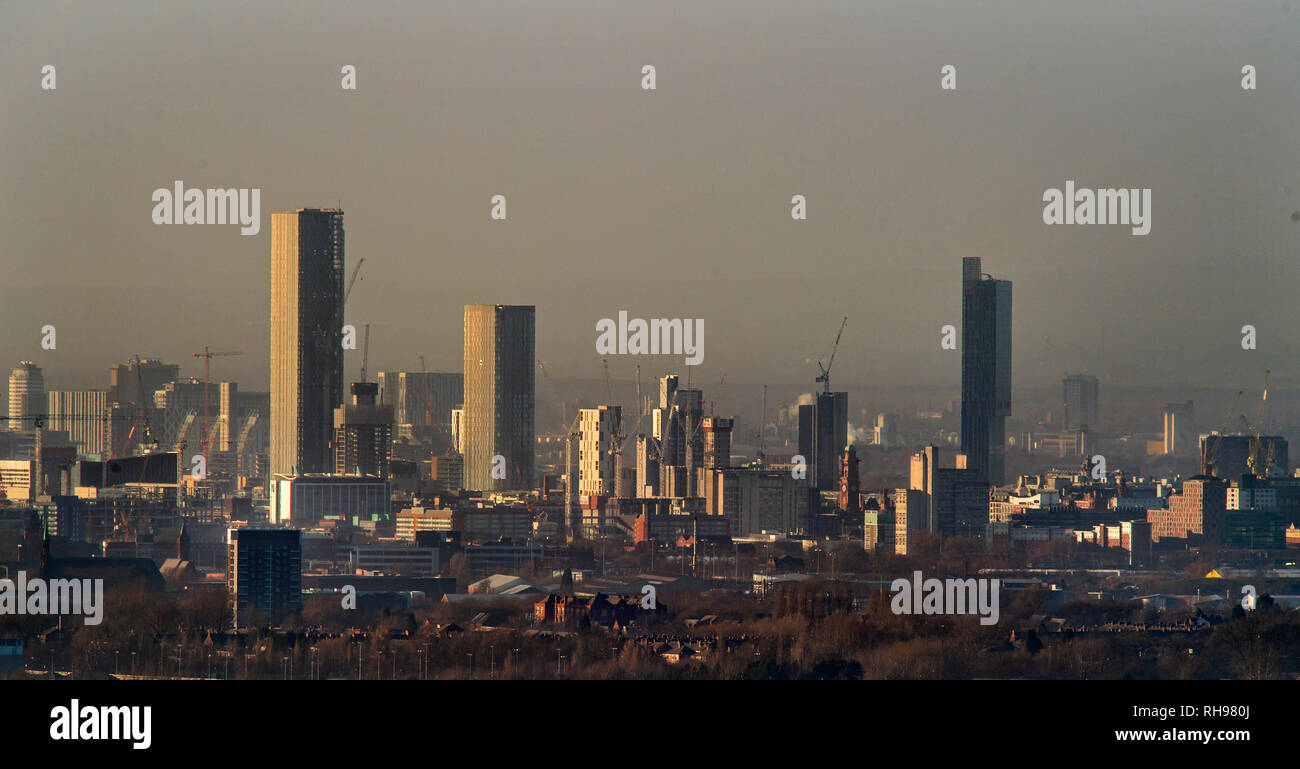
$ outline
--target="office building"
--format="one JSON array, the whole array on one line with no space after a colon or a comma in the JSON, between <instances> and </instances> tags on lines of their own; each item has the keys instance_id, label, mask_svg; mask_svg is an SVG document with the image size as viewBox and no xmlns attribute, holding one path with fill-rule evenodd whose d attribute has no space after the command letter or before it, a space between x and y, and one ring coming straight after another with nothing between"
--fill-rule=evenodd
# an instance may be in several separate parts
<instances>
[{"instance_id":1,"label":"office building","mask_svg":"<svg viewBox=\"0 0 1300 769\"><path fill-rule=\"evenodd\" d=\"M983 274L979 257L964 257L962 261L962 315L961 450L980 479L995 486L1005 483L1005 419L1011 412L1012 285L1010 281L998 280Z\"/></svg>"},{"instance_id":2,"label":"office building","mask_svg":"<svg viewBox=\"0 0 1300 769\"><path fill-rule=\"evenodd\" d=\"M438 549L434 547L426 547L413 544L355 544L349 550L348 573L353 574L367 574L371 573L422 577L427 576L437 576L440 562ZM414 540L413 534L410 540Z\"/></svg>"},{"instance_id":3,"label":"office building","mask_svg":"<svg viewBox=\"0 0 1300 769\"><path fill-rule=\"evenodd\" d=\"M344 402L342 331L344 287L344 239L343 212L335 209L302 209L272 213L270 466L271 474L328 473L335 467L331 444L334 409Z\"/></svg>"},{"instance_id":4,"label":"office building","mask_svg":"<svg viewBox=\"0 0 1300 769\"><path fill-rule=\"evenodd\" d=\"M948 466L939 447L931 445L911 457L909 489L924 492L928 498L927 531L945 536L981 537L986 530L989 518L989 484L982 477L978 470L969 466L968 458L961 454L956 455L952 466Z\"/></svg>"},{"instance_id":5,"label":"office building","mask_svg":"<svg viewBox=\"0 0 1300 769\"><path fill-rule=\"evenodd\" d=\"M464 312L465 415L462 430L465 446L465 483L467 488L480 491L530 489L534 486L535 438L535 308L531 306L467 305Z\"/></svg>"},{"instance_id":6,"label":"office building","mask_svg":"<svg viewBox=\"0 0 1300 769\"><path fill-rule=\"evenodd\" d=\"M271 479L269 519L272 524L309 528L328 518L348 520L382 520L391 517L391 485L388 480L371 476L353 476L314 474L299 476L275 476Z\"/></svg>"},{"instance_id":7,"label":"office building","mask_svg":"<svg viewBox=\"0 0 1300 769\"><path fill-rule=\"evenodd\" d=\"M453 510L445 508L441 509L429 509L419 506L415 506L396 513L395 535L397 539L407 541L416 541L419 532L436 531L445 532L453 530L456 523Z\"/></svg>"}]
</instances>

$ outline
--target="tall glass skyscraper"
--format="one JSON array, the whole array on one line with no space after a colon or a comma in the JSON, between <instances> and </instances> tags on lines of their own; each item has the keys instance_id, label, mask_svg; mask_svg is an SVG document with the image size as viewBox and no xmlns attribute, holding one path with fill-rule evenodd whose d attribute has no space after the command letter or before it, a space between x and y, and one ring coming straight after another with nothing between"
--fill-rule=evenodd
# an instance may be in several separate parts
<instances>
[{"instance_id":1,"label":"tall glass skyscraper","mask_svg":"<svg viewBox=\"0 0 1300 769\"><path fill-rule=\"evenodd\" d=\"M343 361L342 338L344 286L344 246L343 211L335 209L302 209L272 213L271 326L271 419L270 474L330 473L335 465L330 442L333 434L333 409L343 404Z\"/></svg>"},{"instance_id":2,"label":"tall glass skyscraper","mask_svg":"<svg viewBox=\"0 0 1300 769\"><path fill-rule=\"evenodd\" d=\"M1011 395L1011 325L1012 285L1010 281L995 279L982 273L980 257L964 257L962 261L962 339L961 450L967 457L967 466L976 470L980 479L996 486L1005 483L1005 418L1010 415Z\"/></svg>"},{"instance_id":3,"label":"tall glass skyscraper","mask_svg":"<svg viewBox=\"0 0 1300 769\"><path fill-rule=\"evenodd\" d=\"M466 305L464 313L464 423L462 430L465 437L464 486L479 491L529 489L534 486L535 442L535 306Z\"/></svg>"}]
</instances>

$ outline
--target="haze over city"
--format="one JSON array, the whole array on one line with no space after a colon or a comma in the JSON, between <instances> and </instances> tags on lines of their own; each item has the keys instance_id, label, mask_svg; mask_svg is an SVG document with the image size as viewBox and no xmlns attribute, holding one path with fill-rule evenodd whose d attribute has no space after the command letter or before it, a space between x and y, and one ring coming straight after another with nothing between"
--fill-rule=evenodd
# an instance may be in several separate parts
<instances>
[{"instance_id":1,"label":"haze over city","mask_svg":"<svg viewBox=\"0 0 1300 769\"><path fill-rule=\"evenodd\" d=\"M1295 255L1300 233L1300 166L1291 129L1300 122L1300 90L1288 87L1236 88L1243 62L1268 86L1300 76L1300 11L1294 2L1244 6L1173 2L1068 6L1009 1L971 9L926 2L895 6L841 2L611 5L583 3L377 4L325 3L228 4L196 21L190 10L144 4L43 4L12 7L0 29L0 163L5 280L0 292L0 361L36 360L59 388L102 387L106 367L137 353L182 363L185 375L202 375L191 353L206 345L245 353L220 362L220 376L259 390L267 380L269 212L305 206L341 206L347 213L347 269L366 259L345 320L372 326L371 369L460 370L462 306L480 301L537 305L537 354L553 377L601 379L594 322L624 310L637 317L705 317L708 353L696 380L811 388L816 360L828 353L840 316L851 317L836 362L836 386L958 387L959 354L938 348L940 326L959 323L959 257L981 256L992 273L1016 282L1014 386L1057 387L1065 358L1111 385L1245 387L1269 367L1279 394L1295 386ZM228 226L155 227L149 193L179 180L196 187L260 187L263 227L254 237ZM1042 192L1067 183L1152 189L1152 232L1135 238L1126 227L1044 226ZM58 90L35 88L37 73L50 57L58 59ZM957 67L958 89L935 98L940 65ZM39 329L48 322L59 328L58 352L41 351ZM488 218L490 197L508 197L508 221ZM646 378L685 367L667 358L642 368ZM637 87L645 63L658 67L657 91ZM808 220L791 221L790 197L807 196ZM357 90L339 90L342 65L357 66ZM1239 329L1257 326L1259 349L1242 351ZM632 363L611 360L616 379L630 380ZM349 378L359 366L359 350L348 354Z\"/></svg>"}]
</instances>

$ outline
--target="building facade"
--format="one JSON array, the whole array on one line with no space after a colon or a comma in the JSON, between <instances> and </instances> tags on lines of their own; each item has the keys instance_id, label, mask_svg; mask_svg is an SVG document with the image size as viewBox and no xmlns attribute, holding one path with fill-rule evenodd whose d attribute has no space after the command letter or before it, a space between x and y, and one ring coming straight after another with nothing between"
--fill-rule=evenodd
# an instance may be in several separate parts
<instances>
[{"instance_id":1,"label":"building facade","mask_svg":"<svg viewBox=\"0 0 1300 769\"><path fill-rule=\"evenodd\" d=\"M353 403L334 409L334 473L387 477L391 476L393 406L375 403L379 385L369 382L358 382L351 385Z\"/></svg>"},{"instance_id":2,"label":"building facade","mask_svg":"<svg viewBox=\"0 0 1300 769\"><path fill-rule=\"evenodd\" d=\"M109 418L107 390L84 390L80 391L52 391L47 394L48 429L66 432L71 440L78 445L80 453L101 455L108 452Z\"/></svg>"},{"instance_id":3,"label":"building facade","mask_svg":"<svg viewBox=\"0 0 1300 769\"><path fill-rule=\"evenodd\" d=\"M1063 406L1062 429L1067 431L1081 429L1100 430L1099 415L1099 382L1096 376L1079 374L1066 377L1063 381Z\"/></svg>"},{"instance_id":4,"label":"building facade","mask_svg":"<svg viewBox=\"0 0 1300 769\"><path fill-rule=\"evenodd\" d=\"M1002 485L1005 481L1005 419L1011 412L1011 351L1012 283L983 275L980 257L964 257L962 261L962 319L961 450L980 479L993 485Z\"/></svg>"},{"instance_id":5,"label":"building facade","mask_svg":"<svg viewBox=\"0 0 1300 769\"><path fill-rule=\"evenodd\" d=\"M342 338L344 287L344 242L343 211L335 209L302 209L272 213L271 306L271 359L270 470L272 474L325 473L335 468L331 445L334 409L342 404L344 391Z\"/></svg>"},{"instance_id":6,"label":"building facade","mask_svg":"<svg viewBox=\"0 0 1300 769\"><path fill-rule=\"evenodd\" d=\"M535 447L535 310L534 306L466 305L464 315L465 414L461 432L465 446L465 486L480 491L531 489L534 484Z\"/></svg>"},{"instance_id":7,"label":"building facade","mask_svg":"<svg viewBox=\"0 0 1300 769\"><path fill-rule=\"evenodd\" d=\"M273 623L302 608L301 568L302 548L300 531L292 529L230 529L228 533L227 588L232 603L236 629L265 622Z\"/></svg>"},{"instance_id":8,"label":"building facade","mask_svg":"<svg viewBox=\"0 0 1300 769\"><path fill-rule=\"evenodd\" d=\"M12 370L9 381L8 427L12 430L31 431L34 427L34 419L46 413L47 402L42 370L31 361L23 361Z\"/></svg>"}]
</instances>

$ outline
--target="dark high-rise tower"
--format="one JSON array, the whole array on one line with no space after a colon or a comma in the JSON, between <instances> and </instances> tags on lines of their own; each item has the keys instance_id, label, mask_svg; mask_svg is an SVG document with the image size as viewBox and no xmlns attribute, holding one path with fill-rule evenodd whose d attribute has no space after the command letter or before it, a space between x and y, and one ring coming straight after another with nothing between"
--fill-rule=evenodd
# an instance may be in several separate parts
<instances>
[{"instance_id":1,"label":"dark high-rise tower","mask_svg":"<svg viewBox=\"0 0 1300 769\"><path fill-rule=\"evenodd\" d=\"M983 275L979 257L964 257L962 261L962 379L961 450L968 458L969 466L977 471L979 478L993 485L1005 483L1005 418L1010 415L1012 283Z\"/></svg>"},{"instance_id":2,"label":"dark high-rise tower","mask_svg":"<svg viewBox=\"0 0 1300 769\"><path fill-rule=\"evenodd\" d=\"M817 394L815 411L816 427L815 467L818 489L825 491L833 490L838 487L841 471L841 463L844 457L844 448L847 442L847 392L823 392Z\"/></svg>"},{"instance_id":3,"label":"dark high-rise tower","mask_svg":"<svg viewBox=\"0 0 1300 769\"><path fill-rule=\"evenodd\" d=\"M303 209L272 213L271 326L271 402L270 473L329 473L335 468L331 446L334 409L344 403L342 334L344 289L344 245L343 212L335 209Z\"/></svg>"},{"instance_id":4,"label":"dark high-rise tower","mask_svg":"<svg viewBox=\"0 0 1300 769\"><path fill-rule=\"evenodd\" d=\"M799 436L797 449L806 462L809 483L824 491L837 490L840 476L843 448L847 442L847 392L822 392L815 395L815 403L798 405Z\"/></svg>"}]
</instances>

